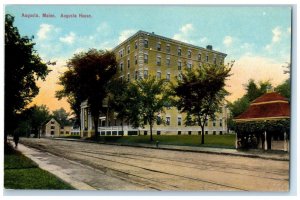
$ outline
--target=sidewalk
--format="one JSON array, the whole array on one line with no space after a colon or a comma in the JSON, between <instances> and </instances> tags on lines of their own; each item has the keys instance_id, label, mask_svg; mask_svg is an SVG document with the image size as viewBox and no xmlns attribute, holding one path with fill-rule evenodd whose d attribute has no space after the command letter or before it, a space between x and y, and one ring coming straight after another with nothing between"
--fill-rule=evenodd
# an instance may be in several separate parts
<instances>
[{"instance_id":1,"label":"sidewalk","mask_svg":"<svg viewBox=\"0 0 300 200\"><path fill-rule=\"evenodd\" d=\"M58 140L62 140L78 142L96 143L108 145L128 146L133 147L146 148L161 149L165 150L182 151L192 152L207 153L224 155L235 156L241 156L255 158L267 159L283 161L289 161L289 152L275 151L266 151L257 149L257 150L253 149L249 150L242 150L230 149L222 148L200 147L185 146L167 145L163 145L159 144L157 148L155 144L133 144L113 143L109 143L90 141L85 140L81 139L56 138L52 138Z\"/></svg>"},{"instance_id":2,"label":"sidewalk","mask_svg":"<svg viewBox=\"0 0 300 200\"><path fill-rule=\"evenodd\" d=\"M114 190L116 191L121 189L126 190L130 190L135 191L144 190L144 188L134 184L129 183L123 180L113 177L107 175L103 172L87 165L84 165L78 162L69 160L65 158L61 157L45 152L40 151L36 149L27 147L19 143L17 150L27 157L36 162L41 169L48 171L72 186L73 187L78 190L94 191L97 190Z\"/></svg>"}]
</instances>

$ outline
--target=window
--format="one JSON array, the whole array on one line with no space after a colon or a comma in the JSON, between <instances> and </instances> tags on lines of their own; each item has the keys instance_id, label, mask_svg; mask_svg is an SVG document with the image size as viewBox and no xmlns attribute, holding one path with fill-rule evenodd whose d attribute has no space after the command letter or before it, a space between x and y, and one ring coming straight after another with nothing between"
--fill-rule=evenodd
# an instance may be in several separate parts
<instances>
[{"instance_id":1,"label":"window","mask_svg":"<svg viewBox=\"0 0 300 200\"><path fill-rule=\"evenodd\" d=\"M193 131L188 131L188 135L191 135L191 132Z\"/></svg>"},{"instance_id":2,"label":"window","mask_svg":"<svg viewBox=\"0 0 300 200\"><path fill-rule=\"evenodd\" d=\"M192 53L191 50L188 50L188 58L191 58L192 57Z\"/></svg>"},{"instance_id":3,"label":"window","mask_svg":"<svg viewBox=\"0 0 300 200\"><path fill-rule=\"evenodd\" d=\"M166 125L170 125L170 117L166 117Z\"/></svg>"},{"instance_id":4,"label":"window","mask_svg":"<svg viewBox=\"0 0 300 200\"><path fill-rule=\"evenodd\" d=\"M218 133L221 135L223 135L223 132L221 131Z\"/></svg>"},{"instance_id":5,"label":"window","mask_svg":"<svg viewBox=\"0 0 300 200\"><path fill-rule=\"evenodd\" d=\"M190 69L191 71L192 65L191 63L187 63L187 67L189 71Z\"/></svg>"},{"instance_id":6,"label":"window","mask_svg":"<svg viewBox=\"0 0 300 200\"><path fill-rule=\"evenodd\" d=\"M224 64L223 63L223 59L221 57L220 59L220 65Z\"/></svg>"},{"instance_id":7,"label":"window","mask_svg":"<svg viewBox=\"0 0 300 200\"><path fill-rule=\"evenodd\" d=\"M142 79L143 75L143 71L139 71L139 79Z\"/></svg>"},{"instance_id":8,"label":"window","mask_svg":"<svg viewBox=\"0 0 300 200\"><path fill-rule=\"evenodd\" d=\"M51 129L55 129L55 126L51 126Z\"/></svg>"},{"instance_id":9,"label":"window","mask_svg":"<svg viewBox=\"0 0 300 200\"><path fill-rule=\"evenodd\" d=\"M51 135L54 135L54 131L51 131Z\"/></svg>"},{"instance_id":10,"label":"window","mask_svg":"<svg viewBox=\"0 0 300 200\"><path fill-rule=\"evenodd\" d=\"M54 124L56 122L52 121L51 120L51 124Z\"/></svg>"},{"instance_id":11,"label":"window","mask_svg":"<svg viewBox=\"0 0 300 200\"><path fill-rule=\"evenodd\" d=\"M216 66L217 62L216 58L214 58L214 59L214 63Z\"/></svg>"},{"instance_id":12,"label":"window","mask_svg":"<svg viewBox=\"0 0 300 200\"><path fill-rule=\"evenodd\" d=\"M147 64L148 62L148 54L144 54L144 63Z\"/></svg>"},{"instance_id":13,"label":"window","mask_svg":"<svg viewBox=\"0 0 300 200\"><path fill-rule=\"evenodd\" d=\"M157 125L160 125L161 123L161 117L159 116L157 116Z\"/></svg>"},{"instance_id":14,"label":"window","mask_svg":"<svg viewBox=\"0 0 300 200\"><path fill-rule=\"evenodd\" d=\"M220 119L220 124L219 124L221 128L222 126L222 119Z\"/></svg>"},{"instance_id":15,"label":"window","mask_svg":"<svg viewBox=\"0 0 300 200\"><path fill-rule=\"evenodd\" d=\"M178 55L179 56L181 56L181 49L179 48L177 49Z\"/></svg>"},{"instance_id":16,"label":"window","mask_svg":"<svg viewBox=\"0 0 300 200\"><path fill-rule=\"evenodd\" d=\"M206 136L208 133L208 131L205 131Z\"/></svg>"},{"instance_id":17,"label":"window","mask_svg":"<svg viewBox=\"0 0 300 200\"><path fill-rule=\"evenodd\" d=\"M130 79L130 73L128 73L127 76L127 80L129 83Z\"/></svg>"},{"instance_id":18,"label":"window","mask_svg":"<svg viewBox=\"0 0 300 200\"><path fill-rule=\"evenodd\" d=\"M166 52L169 53L170 53L170 45L168 43L166 47Z\"/></svg>"},{"instance_id":19,"label":"window","mask_svg":"<svg viewBox=\"0 0 300 200\"><path fill-rule=\"evenodd\" d=\"M145 39L144 42L144 48L148 48L148 40Z\"/></svg>"},{"instance_id":20,"label":"window","mask_svg":"<svg viewBox=\"0 0 300 200\"><path fill-rule=\"evenodd\" d=\"M209 58L207 54L206 56L206 62L210 61L209 60Z\"/></svg>"},{"instance_id":21,"label":"window","mask_svg":"<svg viewBox=\"0 0 300 200\"><path fill-rule=\"evenodd\" d=\"M147 135L147 131L144 131L144 135Z\"/></svg>"},{"instance_id":22,"label":"window","mask_svg":"<svg viewBox=\"0 0 300 200\"><path fill-rule=\"evenodd\" d=\"M60 131L60 134L64 134L64 131Z\"/></svg>"},{"instance_id":23,"label":"window","mask_svg":"<svg viewBox=\"0 0 300 200\"><path fill-rule=\"evenodd\" d=\"M120 50L119 52L119 56L122 57L123 57L123 50Z\"/></svg>"},{"instance_id":24,"label":"window","mask_svg":"<svg viewBox=\"0 0 300 200\"><path fill-rule=\"evenodd\" d=\"M213 131L213 135L216 135L216 131Z\"/></svg>"},{"instance_id":25,"label":"window","mask_svg":"<svg viewBox=\"0 0 300 200\"><path fill-rule=\"evenodd\" d=\"M138 61L137 60L137 56L135 54L134 59L135 57L135 65L137 65Z\"/></svg>"},{"instance_id":26,"label":"window","mask_svg":"<svg viewBox=\"0 0 300 200\"><path fill-rule=\"evenodd\" d=\"M120 71L123 71L123 63L120 63Z\"/></svg>"},{"instance_id":27,"label":"window","mask_svg":"<svg viewBox=\"0 0 300 200\"><path fill-rule=\"evenodd\" d=\"M205 123L205 126L208 126L208 119Z\"/></svg>"},{"instance_id":28,"label":"window","mask_svg":"<svg viewBox=\"0 0 300 200\"><path fill-rule=\"evenodd\" d=\"M180 117L178 117L178 126L181 126L182 122L182 118Z\"/></svg>"},{"instance_id":29,"label":"window","mask_svg":"<svg viewBox=\"0 0 300 200\"><path fill-rule=\"evenodd\" d=\"M182 64L182 62L180 61L178 61L178 70L181 70Z\"/></svg>"},{"instance_id":30,"label":"window","mask_svg":"<svg viewBox=\"0 0 300 200\"><path fill-rule=\"evenodd\" d=\"M170 58L167 58L166 61L166 65L169 66L170 66Z\"/></svg>"},{"instance_id":31,"label":"window","mask_svg":"<svg viewBox=\"0 0 300 200\"><path fill-rule=\"evenodd\" d=\"M138 47L138 43L139 42L135 41L135 49L139 48Z\"/></svg>"},{"instance_id":32,"label":"window","mask_svg":"<svg viewBox=\"0 0 300 200\"><path fill-rule=\"evenodd\" d=\"M201 61L201 54L198 54L198 61Z\"/></svg>"},{"instance_id":33,"label":"window","mask_svg":"<svg viewBox=\"0 0 300 200\"><path fill-rule=\"evenodd\" d=\"M169 82L170 78L170 73L167 73L166 77L166 81L167 79Z\"/></svg>"},{"instance_id":34,"label":"window","mask_svg":"<svg viewBox=\"0 0 300 200\"><path fill-rule=\"evenodd\" d=\"M147 79L148 77L148 70L144 70L144 78Z\"/></svg>"},{"instance_id":35,"label":"window","mask_svg":"<svg viewBox=\"0 0 300 200\"><path fill-rule=\"evenodd\" d=\"M161 57L157 57L156 60L157 66L161 66Z\"/></svg>"},{"instance_id":36,"label":"window","mask_svg":"<svg viewBox=\"0 0 300 200\"><path fill-rule=\"evenodd\" d=\"M161 72L159 70L157 73L157 79L161 79Z\"/></svg>"},{"instance_id":37,"label":"window","mask_svg":"<svg viewBox=\"0 0 300 200\"><path fill-rule=\"evenodd\" d=\"M135 80L139 79L138 78L138 71L135 71Z\"/></svg>"},{"instance_id":38,"label":"window","mask_svg":"<svg viewBox=\"0 0 300 200\"><path fill-rule=\"evenodd\" d=\"M130 46L128 44L127 49L127 54L131 53L130 52Z\"/></svg>"},{"instance_id":39,"label":"window","mask_svg":"<svg viewBox=\"0 0 300 200\"><path fill-rule=\"evenodd\" d=\"M214 119L213 124L214 128L216 125L216 121Z\"/></svg>"},{"instance_id":40,"label":"window","mask_svg":"<svg viewBox=\"0 0 300 200\"><path fill-rule=\"evenodd\" d=\"M66 134L69 134L69 131L66 131Z\"/></svg>"},{"instance_id":41,"label":"window","mask_svg":"<svg viewBox=\"0 0 300 200\"><path fill-rule=\"evenodd\" d=\"M161 131L157 131L157 135L160 135L161 133Z\"/></svg>"},{"instance_id":42,"label":"window","mask_svg":"<svg viewBox=\"0 0 300 200\"><path fill-rule=\"evenodd\" d=\"M181 131L178 131L178 135L181 135Z\"/></svg>"},{"instance_id":43,"label":"window","mask_svg":"<svg viewBox=\"0 0 300 200\"><path fill-rule=\"evenodd\" d=\"M161 43L157 43L157 51L161 51Z\"/></svg>"},{"instance_id":44,"label":"window","mask_svg":"<svg viewBox=\"0 0 300 200\"><path fill-rule=\"evenodd\" d=\"M128 58L127 63L127 67L130 68L130 60Z\"/></svg>"}]
</instances>

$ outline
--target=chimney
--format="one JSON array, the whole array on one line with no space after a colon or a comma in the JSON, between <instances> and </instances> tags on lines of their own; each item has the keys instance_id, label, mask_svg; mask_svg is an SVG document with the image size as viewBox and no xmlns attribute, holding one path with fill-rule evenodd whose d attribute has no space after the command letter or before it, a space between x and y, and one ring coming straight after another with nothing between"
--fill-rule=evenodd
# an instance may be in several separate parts
<instances>
[{"instance_id":1,"label":"chimney","mask_svg":"<svg viewBox=\"0 0 300 200\"><path fill-rule=\"evenodd\" d=\"M213 49L212 45L208 45L207 44L206 49L210 50L214 50Z\"/></svg>"}]
</instances>

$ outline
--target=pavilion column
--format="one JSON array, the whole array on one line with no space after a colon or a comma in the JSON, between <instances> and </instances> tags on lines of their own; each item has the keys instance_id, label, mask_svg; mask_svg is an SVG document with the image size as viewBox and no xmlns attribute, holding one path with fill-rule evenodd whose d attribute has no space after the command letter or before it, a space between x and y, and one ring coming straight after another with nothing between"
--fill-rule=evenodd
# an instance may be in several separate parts
<instances>
[{"instance_id":1,"label":"pavilion column","mask_svg":"<svg viewBox=\"0 0 300 200\"><path fill-rule=\"evenodd\" d=\"M267 133L265 130L264 135L264 150L267 150L268 149L267 142Z\"/></svg>"}]
</instances>

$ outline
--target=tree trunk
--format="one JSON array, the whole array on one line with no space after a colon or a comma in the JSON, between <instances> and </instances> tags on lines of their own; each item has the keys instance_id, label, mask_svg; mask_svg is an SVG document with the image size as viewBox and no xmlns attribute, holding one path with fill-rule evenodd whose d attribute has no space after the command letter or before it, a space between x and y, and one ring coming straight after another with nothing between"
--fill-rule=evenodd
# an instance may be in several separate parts
<instances>
[{"instance_id":1,"label":"tree trunk","mask_svg":"<svg viewBox=\"0 0 300 200\"><path fill-rule=\"evenodd\" d=\"M153 126L152 122L149 122L150 128L150 141L152 142L153 141L152 130L152 126Z\"/></svg>"},{"instance_id":2,"label":"tree trunk","mask_svg":"<svg viewBox=\"0 0 300 200\"><path fill-rule=\"evenodd\" d=\"M98 123L99 115L94 117L94 121L95 135L95 140L97 141L99 136L98 133L99 135L98 130Z\"/></svg>"},{"instance_id":3,"label":"tree trunk","mask_svg":"<svg viewBox=\"0 0 300 200\"><path fill-rule=\"evenodd\" d=\"M204 126L201 126L202 131L200 132L202 132L201 137L201 144L204 144Z\"/></svg>"}]
</instances>

